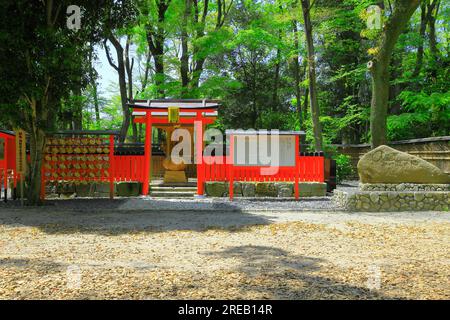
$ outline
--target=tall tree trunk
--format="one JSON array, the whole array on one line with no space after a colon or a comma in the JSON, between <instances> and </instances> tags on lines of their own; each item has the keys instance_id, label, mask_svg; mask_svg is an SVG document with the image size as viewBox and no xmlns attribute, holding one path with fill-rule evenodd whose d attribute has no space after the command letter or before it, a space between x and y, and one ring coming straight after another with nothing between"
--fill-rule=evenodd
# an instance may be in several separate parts
<instances>
[{"instance_id":1,"label":"tall tree trunk","mask_svg":"<svg viewBox=\"0 0 450 320\"><path fill-rule=\"evenodd\" d=\"M27 180L28 184L27 197L27 204L33 206L42 204L41 193L41 170L43 163L43 156L45 145L45 128L40 126L47 121L48 109L46 102L48 101L48 92L47 89L41 100L36 100L35 98L27 99L29 103L31 111L31 115L26 115L27 119L26 124L26 128L29 134L30 142L30 161Z\"/></svg>"},{"instance_id":2,"label":"tall tree trunk","mask_svg":"<svg viewBox=\"0 0 450 320\"><path fill-rule=\"evenodd\" d=\"M89 61L90 65L89 67L90 79L93 92L94 108L96 123L98 126L100 122L100 112L99 108L98 91L98 86L97 84L95 71L94 64L94 49L92 44L91 43L90 50Z\"/></svg>"},{"instance_id":3,"label":"tall tree trunk","mask_svg":"<svg viewBox=\"0 0 450 320\"><path fill-rule=\"evenodd\" d=\"M308 114L309 96L309 88L306 88L305 91L303 105L303 119L307 119Z\"/></svg>"},{"instance_id":4,"label":"tall tree trunk","mask_svg":"<svg viewBox=\"0 0 450 320\"><path fill-rule=\"evenodd\" d=\"M279 101L278 97L278 93L280 74L280 59L281 53L280 55L280 50L278 47L277 52L277 60L275 65L274 76L273 92L271 109L274 110L272 109L278 110ZM281 38L281 33L280 36Z\"/></svg>"},{"instance_id":5,"label":"tall tree trunk","mask_svg":"<svg viewBox=\"0 0 450 320\"><path fill-rule=\"evenodd\" d=\"M181 47L180 69L182 85L182 96L183 98L187 97L188 92L189 80L189 63L188 40L188 34L187 30L188 26L188 19L191 13L191 0L185 0L185 5L183 17L181 36Z\"/></svg>"},{"instance_id":6,"label":"tall tree trunk","mask_svg":"<svg viewBox=\"0 0 450 320\"><path fill-rule=\"evenodd\" d=\"M194 45L193 56L194 60L194 64L192 72L192 78L190 82L190 88L195 90L199 87L200 83L201 76L203 72L205 63L207 58L203 56L198 56L200 49L198 46ZM203 0L203 12L200 18L200 12L198 5L198 0L193 0L194 8L194 21L197 25L196 30L196 40L200 39L200 38L205 36L205 28L206 18L208 14L209 4L209 0ZM227 0L217 0L217 16L216 20L215 31L217 31L222 28L229 14L231 8L235 0L230 0L227 4Z\"/></svg>"},{"instance_id":7,"label":"tall tree trunk","mask_svg":"<svg viewBox=\"0 0 450 320\"><path fill-rule=\"evenodd\" d=\"M196 26L196 32L195 36L196 40L200 39L200 38L205 36L205 28L206 18L208 14L209 4L209 0L203 0L203 8L201 18L200 16L200 12L198 4L198 0L193 0L194 10L194 22ZM193 55L194 63L192 73L192 78L190 82L190 88L196 90L199 86L200 80L203 70L206 59L198 55L200 50L200 49L194 41ZM221 13L222 3L218 1L218 8ZM217 18L218 20L222 18L222 14L220 13ZM216 23L216 31L218 26L218 23Z\"/></svg>"},{"instance_id":8,"label":"tall tree trunk","mask_svg":"<svg viewBox=\"0 0 450 320\"><path fill-rule=\"evenodd\" d=\"M304 95L303 108L302 106L303 116L303 120L305 120L307 119L309 100L309 88L307 87L303 90L305 90ZM302 79L306 79L307 77L307 73L308 63L307 59L304 59L303 62L303 68Z\"/></svg>"},{"instance_id":9,"label":"tall tree trunk","mask_svg":"<svg viewBox=\"0 0 450 320\"><path fill-rule=\"evenodd\" d=\"M53 100L51 92L52 80L51 75L46 75L46 85L42 95L38 97L32 96L30 97L25 95L25 99L30 107L31 112L25 112L25 118L24 125L30 137L30 161L27 180L28 182L27 201L28 205L38 205L42 204L41 193L41 173L45 144L46 131L48 127L49 101ZM53 17L54 5L53 0L45 1L46 11L46 16L47 30L50 34L54 32L54 24L59 13L58 9ZM34 71L30 69L31 61L27 61L28 71L31 76ZM25 49L25 56L30 60L30 53Z\"/></svg>"},{"instance_id":10,"label":"tall tree trunk","mask_svg":"<svg viewBox=\"0 0 450 320\"><path fill-rule=\"evenodd\" d=\"M426 1L422 1L421 6L421 20L419 34L419 45L417 51L416 62L412 77L415 78L418 76L422 68L423 63L424 47L424 41L427 23L427 10Z\"/></svg>"},{"instance_id":11,"label":"tall tree trunk","mask_svg":"<svg viewBox=\"0 0 450 320\"><path fill-rule=\"evenodd\" d=\"M42 204L41 193L41 178L42 180L41 168L43 164L43 152L45 145L45 132L41 129L37 128L35 132L30 132L30 167L28 181L28 191L27 193L28 205L38 205Z\"/></svg>"},{"instance_id":12,"label":"tall tree trunk","mask_svg":"<svg viewBox=\"0 0 450 320\"><path fill-rule=\"evenodd\" d=\"M130 36L128 36L124 53L125 53L125 67L127 75L128 83L128 97L127 101L131 101L134 99L133 92L133 76L134 58L130 59L130 50L131 40ZM130 111L130 120L132 128L132 136L133 142L137 142L138 137L137 126L135 122L134 123L133 118Z\"/></svg>"},{"instance_id":13,"label":"tall tree trunk","mask_svg":"<svg viewBox=\"0 0 450 320\"><path fill-rule=\"evenodd\" d=\"M165 90L164 86L165 82L165 74L164 59L164 55L163 42L157 45L154 51L155 52L153 56L154 57L155 69L155 82L157 86L158 96L160 98L164 98L165 96ZM164 41L161 37L160 41Z\"/></svg>"},{"instance_id":14,"label":"tall tree trunk","mask_svg":"<svg viewBox=\"0 0 450 320\"><path fill-rule=\"evenodd\" d=\"M389 67L391 61L392 53L399 36L404 29L412 15L419 5L420 0L396 0L394 4L394 10L383 29L378 47L378 51L375 57L368 65L370 71L372 75L372 95L370 120L371 138L371 146L374 148L387 143L387 136L386 127L390 80Z\"/></svg>"},{"instance_id":15,"label":"tall tree trunk","mask_svg":"<svg viewBox=\"0 0 450 320\"><path fill-rule=\"evenodd\" d=\"M76 98L74 108L72 111L72 116L73 130L82 130L82 117L83 107L81 99L82 98L81 81L81 76L79 80L80 81L74 89L73 92Z\"/></svg>"},{"instance_id":16,"label":"tall tree trunk","mask_svg":"<svg viewBox=\"0 0 450 320\"><path fill-rule=\"evenodd\" d=\"M298 114L299 124L299 129L301 130L303 125L302 110L301 91L300 84L301 80L300 75L300 67L299 54L300 50L299 45L299 35L298 30L297 21L293 21L294 42L296 53L293 58L293 62L294 84L296 100L296 110Z\"/></svg>"},{"instance_id":17,"label":"tall tree trunk","mask_svg":"<svg viewBox=\"0 0 450 320\"><path fill-rule=\"evenodd\" d=\"M144 75L143 79L141 76L141 92L144 92L147 86L150 72L151 55L150 51L147 55L145 67L144 71Z\"/></svg>"},{"instance_id":18,"label":"tall tree trunk","mask_svg":"<svg viewBox=\"0 0 450 320\"><path fill-rule=\"evenodd\" d=\"M124 56L124 50L119 41L114 35L111 34L107 37L114 47L117 55L117 65L112 61L106 41L105 42L105 48L107 57L110 64L118 73L120 94L121 98L121 102L123 114L123 118L120 132L119 141L120 143L124 143L125 141L130 123L131 113L128 104L127 91L126 74Z\"/></svg>"},{"instance_id":19,"label":"tall tree trunk","mask_svg":"<svg viewBox=\"0 0 450 320\"><path fill-rule=\"evenodd\" d=\"M313 131L316 151L323 151L322 134L322 130L320 122L320 111L318 102L316 81L315 60L315 51L313 41L312 26L310 16L310 9L311 9L309 0L301 0L303 14L304 20L305 32L308 56L308 66L309 88L310 101L311 115L313 126Z\"/></svg>"},{"instance_id":20,"label":"tall tree trunk","mask_svg":"<svg viewBox=\"0 0 450 320\"><path fill-rule=\"evenodd\" d=\"M94 104L95 113L96 123L98 126L100 123L100 113L98 95L98 89L96 81L94 79L92 86L93 86Z\"/></svg>"},{"instance_id":21,"label":"tall tree trunk","mask_svg":"<svg viewBox=\"0 0 450 320\"><path fill-rule=\"evenodd\" d=\"M153 57L155 66L155 83L157 87L158 95L159 98L165 98L165 77L164 54L165 30L164 24L165 20L165 15L170 4L171 0L158 0L156 2L158 13L158 23L154 31L153 26L147 25L147 43L150 51Z\"/></svg>"},{"instance_id":22,"label":"tall tree trunk","mask_svg":"<svg viewBox=\"0 0 450 320\"><path fill-rule=\"evenodd\" d=\"M427 6L427 15L428 31L429 45L432 59L431 64L431 74L434 80L437 76L437 73L441 59L439 50L437 46L436 25L436 18L439 12L440 0L431 0Z\"/></svg>"}]
</instances>

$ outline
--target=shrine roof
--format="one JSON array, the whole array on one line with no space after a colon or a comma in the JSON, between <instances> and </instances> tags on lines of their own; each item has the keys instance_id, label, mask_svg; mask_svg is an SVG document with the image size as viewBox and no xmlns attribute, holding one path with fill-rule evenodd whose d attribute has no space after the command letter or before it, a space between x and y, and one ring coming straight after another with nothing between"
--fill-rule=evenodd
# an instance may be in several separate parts
<instances>
[{"instance_id":1,"label":"shrine roof","mask_svg":"<svg viewBox=\"0 0 450 320\"><path fill-rule=\"evenodd\" d=\"M151 100L134 100L127 105L132 108L147 109L167 109L170 107L178 107L184 109L199 109L197 110L206 109L217 109L220 105L220 100L204 99L155 99Z\"/></svg>"}]
</instances>

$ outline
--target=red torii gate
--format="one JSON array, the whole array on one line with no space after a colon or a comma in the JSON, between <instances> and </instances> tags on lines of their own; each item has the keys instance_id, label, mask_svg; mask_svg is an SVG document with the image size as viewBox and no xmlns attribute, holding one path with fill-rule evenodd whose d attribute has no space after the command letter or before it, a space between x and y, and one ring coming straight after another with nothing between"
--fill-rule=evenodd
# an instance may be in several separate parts
<instances>
[{"instance_id":1,"label":"red torii gate","mask_svg":"<svg viewBox=\"0 0 450 320\"><path fill-rule=\"evenodd\" d=\"M134 122L144 124L146 128L145 141L144 174L143 195L149 195L149 186L151 177L150 175L152 146L152 125L162 125L173 126L184 125L193 126L195 131L195 150L197 169L197 193L200 197L204 194L203 159L203 135L206 125L214 123L218 114L217 110L220 105L218 100L200 99L160 99L158 100L135 100L128 105L133 109ZM169 118L169 108L177 108L179 113L179 119L175 122L171 122Z\"/></svg>"}]
</instances>

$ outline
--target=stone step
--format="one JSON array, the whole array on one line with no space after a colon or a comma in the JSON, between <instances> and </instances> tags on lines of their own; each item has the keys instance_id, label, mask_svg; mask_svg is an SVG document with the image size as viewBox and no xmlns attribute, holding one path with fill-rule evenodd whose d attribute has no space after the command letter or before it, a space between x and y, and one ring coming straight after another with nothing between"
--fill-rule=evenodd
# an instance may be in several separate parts
<instances>
[{"instance_id":1,"label":"stone step","mask_svg":"<svg viewBox=\"0 0 450 320\"><path fill-rule=\"evenodd\" d=\"M151 198L152 197L163 198L181 198L194 197L195 193L196 192L192 192L172 191L153 191L153 189L150 193Z\"/></svg>"},{"instance_id":2,"label":"stone step","mask_svg":"<svg viewBox=\"0 0 450 320\"><path fill-rule=\"evenodd\" d=\"M175 187L159 186L157 187L153 186L149 189L153 192L179 192L194 193L198 190L197 189L196 187Z\"/></svg>"},{"instance_id":3,"label":"stone step","mask_svg":"<svg viewBox=\"0 0 450 320\"><path fill-rule=\"evenodd\" d=\"M182 183L174 183L152 182L150 185L151 188L160 187L169 187L176 188L180 187L184 188L185 187L196 188L197 186L197 184L192 182Z\"/></svg>"}]
</instances>

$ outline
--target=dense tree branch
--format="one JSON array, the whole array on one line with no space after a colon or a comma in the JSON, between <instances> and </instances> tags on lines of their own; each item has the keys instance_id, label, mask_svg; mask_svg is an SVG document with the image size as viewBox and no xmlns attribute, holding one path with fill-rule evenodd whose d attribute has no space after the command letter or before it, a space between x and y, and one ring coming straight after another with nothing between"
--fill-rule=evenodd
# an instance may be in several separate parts
<instances>
[{"instance_id":1,"label":"dense tree branch","mask_svg":"<svg viewBox=\"0 0 450 320\"><path fill-rule=\"evenodd\" d=\"M118 66L114 64L114 63L110 55L110 53L109 48L107 43L107 39L105 39L104 42L105 51L107 59L111 67L113 67L118 73L119 69Z\"/></svg>"}]
</instances>

